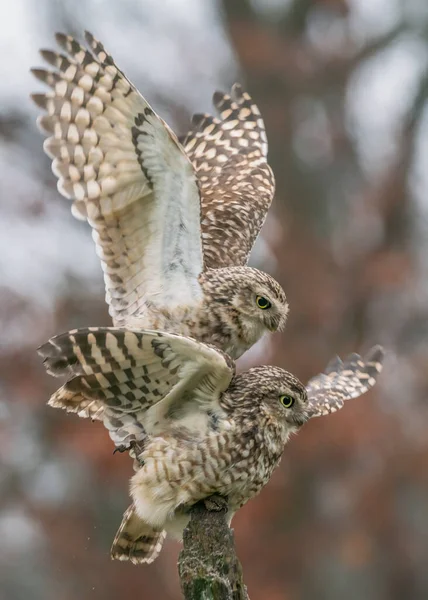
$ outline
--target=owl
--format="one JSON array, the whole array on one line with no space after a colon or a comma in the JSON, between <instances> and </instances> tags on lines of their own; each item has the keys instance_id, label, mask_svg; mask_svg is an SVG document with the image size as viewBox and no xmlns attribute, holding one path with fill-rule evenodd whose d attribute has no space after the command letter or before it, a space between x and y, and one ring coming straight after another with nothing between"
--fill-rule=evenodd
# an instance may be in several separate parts
<instances>
[{"instance_id":1,"label":"owl","mask_svg":"<svg viewBox=\"0 0 428 600\"><path fill-rule=\"evenodd\" d=\"M39 350L48 372L56 376L67 375L70 379L53 396L54 405L61 396L89 401L96 400L104 406L103 421L118 448L132 448L131 453L135 458L136 472L130 482L132 504L126 512L113 544L111 554L115 559L150 563L157 557L167 532L179 540L189 519L189 508L198 501L215 493L228 498L228 523L238 509L262 490L278 465L285 445L292 433L296 432L311 418L339 410L347 399L358 397L374 385L382 366L383 350L376 346L363 358L356 354L351 355L343 362L337 358L331 362L324 372L310 380L306 388L296 377L280 368L272 366L255 367L236 376L234 360L215 347L183 336L157 331L141 331L118 328L85 329L75 330L53 338Z\"/></svg>"},{"instance_id":2,"label":"owl","mask_svg":"<svg viewBox=\"0 0 428 600\"><path fill-rule=\"evenodd\" d=\"M69 36L57 33L56 40L66 53L41 50L42 57L53 69L32 69L34 75L52 89L46 93L31 96L45 112L37 121L47 136L43 149L53 159L52 170L57 177L59 193L73 201L72 214L89 222L103 270L109 311L115 325L132 329L157 329L174 332L212 344L237 359L266 332L273 332L284 327L288 310L285 292L272 277L247 265L248 257L264 221L274 193L274 178L267 161L267 144L264 124L257 107L239 85L233 86L231 95L216 93L213 100L219 116L194 115L192 128L180 141L115 64L113 59L90 33L86 33L87 49Z\"/></svg>"}]
</instances>

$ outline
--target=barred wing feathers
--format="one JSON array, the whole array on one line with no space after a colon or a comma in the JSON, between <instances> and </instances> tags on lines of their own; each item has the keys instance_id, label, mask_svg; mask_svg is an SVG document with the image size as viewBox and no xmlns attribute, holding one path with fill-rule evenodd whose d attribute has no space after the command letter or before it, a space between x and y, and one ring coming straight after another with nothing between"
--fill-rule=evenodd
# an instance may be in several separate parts
<instances>
[{"instance_id":1,"label":"barred wing feathers","mask_svg":"<svg viewBox=\"0 0 428 600\"><path fill-rule=\"evenodd\" d=\"M188 398L198 399L201 387L208 393L209 401L215 404L221 394L229 385L234 373L234 363L228 356L214 348L182 336L152 331L136 331L118 328L86 328L69 332L55 337L39 348L39 354L43 357L46 370L54 376L67 375L70 379L49 399L49 404L83 416L90 416L103 421L116 445L121 446L133 440L138 441L145 438L145 432L153 422L167 422L168 412L175 403L183 403Z\"/></svg>"},{"instance_id":2,"label":"barred wing feathers","mask_svg":"<svg viewBox=\"0 0 428 600\"><path fill-rule=\"evenodd\" d=\"M323 416L339 410L343 407L345 401L361 396L374 386L383 366L384 352L381 346L375 346L363 357L355 353L351 354L343 361L338 357L334 358L328 365L324 372L312 378L307 384L308 404L308 409L310 416Z\"/></svg>"},{"instance_id":3,"label":"barred wing feathers","mask_svg":"<svg viewBox=\"0 0 428 600\"><path fill-rule=\"evenodd\" d=\"M90 222L104 273L107 300L115 325L124 325L129 316L139 315L148 299L163 304L193 304L201 295L197 278L203 269L200 217L200 197L194 169L174 134L114 63L112 58L91 34L86 32L87 50L69 35L57 34L56 39L66 54L43 50L42 57L52 66L53 70L33 69L34 75L53 89L49 93L33 95L33 99L47 113L39 118L39 126L49 135L44 144L44 150L53 160L52 168L58 179L58 189L64 196L73 200L73 214Z\"/></svg>"},{"instance_id":4,"label":"barred wing feathers","mask_svg":"<svg viewBox=\"0 0 428 600\"><path fill-rule=\"evenodd\" d=\"M264 123L258 109L247 92L243 91L240 85L234 84L231 95L215 92L213 102L220 116L216 117L206 114L195 114L192 120L192 129L180 139L196 171L201 191L202 233L204 260L206 268L215 268L246 265L252 248L266 217L274 195L275 185L273 173L267 162L267 140Z\"/></svg>"}]
</instances>

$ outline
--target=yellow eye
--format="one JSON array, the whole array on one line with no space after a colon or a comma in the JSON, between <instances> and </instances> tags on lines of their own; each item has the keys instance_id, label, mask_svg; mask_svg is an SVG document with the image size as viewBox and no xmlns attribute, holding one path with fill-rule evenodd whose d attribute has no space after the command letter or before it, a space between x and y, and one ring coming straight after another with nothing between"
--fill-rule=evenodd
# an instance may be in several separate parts
<instances>
[{"instance_id":1,"label":"yellow eye","mask_svg":"<svg viewBox=\"0 0 428 600\"><path fill-rule=\"evenodd\" d=\"M260 296L257 296L256 299L257 306L261 309L264 310L271 308L272 305L270 301L264 297Z\"/></svg>"},{"instance_id":2,"label":"yellow eye","mask_svg":"<svg viewBox=\"0 0 428 600\"><path fill-rule=\"evenodd\" d=\"M292 407L295 403L295 399L292 397L288 395L281 395L279 398L281 403L284 407L288 409Z\"/></svg>"}]
</instances>

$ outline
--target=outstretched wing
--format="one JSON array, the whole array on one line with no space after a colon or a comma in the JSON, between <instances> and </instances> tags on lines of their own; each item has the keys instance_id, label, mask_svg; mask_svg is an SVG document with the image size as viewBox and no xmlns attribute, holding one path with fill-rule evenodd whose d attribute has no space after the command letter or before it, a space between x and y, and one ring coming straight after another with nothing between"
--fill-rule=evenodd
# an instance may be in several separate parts
<instances>
[{"instance_id":1,"label":"outstretched wing","mask_svg":"<svg viewBox=\"0 0 428 600\"><path fill-rule=\"evenodd\" d=\"M243 91L240 85L234 84L231 96L218 92L214 93L213 102L219 114L218 118L206 114L193 116L191 130L180 139L196 171L201 191L202 231L204 262L206 268L215 268L246 265L252 248L262 226L273 198L275 187L273 172L267 163L267 140L264 124L258 108L247 93Z\"/></svg>"},{"instance_id":2,"label":"outstretched wing","mask_svg":"<svg viewBox=\"0 0 428 600\"><path fill-rule=\"evenodd\" d=\"M363 358L356 353L349 355L343 362L338 356L328 364L325 372L314 377L309 381L306 387L308 396L308 412L311 417L323 416L341 409L346 400L359 397L375 385L378 376L383 367L384 350L379 346L374 346Z\"/></svg>"},{"instance_id":3,"label":"outstretched wing","mask_svg":"<svg viewBox=\"0 0 428 600\"><path fill-rule=\"evenodd\" d=\"M46 369L51 375L72 377L49 399L49 405L76 413L80 416L103 420L114 442L118 445L128 444L132 440L141 440L154 422L163 423L175 402L181 404L188 399L199 399L198 391L207 390L210 402L215 403L219 396L228 386L234 374L234 363L228 356L212 347L182 336L154 331L136 331L118 328L86 328L69 332L55 337L39 348L39 354L43 357Z\"/></svg>"},{"instance_id":4,"label":"outstretched wing","mask_svg":"<svg viewBox=\"0 0 428 600\"><path fill-rule=\"evenodd\" d=\"M93 236L102 265L106 287L106 298L115 324L123 325L129 317L139 313L147 300L163 305L195 302L201 294L197 278L203 269L200 218L200 197L194 168L174 134L118 68L111 57L91 34L86 33L87 50L69 35L57 34L56 38L66 55L42 49L42 56L54 70L33 69L34 75L53 89L49 93L33 95L34 101L48 113L38 118L38 124L49 135L44 144L44 150L53 160L52 169L59 179L58 188L61 194L73 200L73 214L88 221L93 229Z\"/></svg>"}]
</instances>

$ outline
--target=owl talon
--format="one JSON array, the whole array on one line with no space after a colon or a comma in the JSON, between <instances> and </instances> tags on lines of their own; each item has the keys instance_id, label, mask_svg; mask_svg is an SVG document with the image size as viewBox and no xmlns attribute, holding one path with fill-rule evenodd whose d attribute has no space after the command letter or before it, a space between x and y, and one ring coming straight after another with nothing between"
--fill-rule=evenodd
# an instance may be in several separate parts
<instances>
[{"instance_id":1,"label":"owl talon","mask_svg":"<svg viewBox=\"0 0 428 600\"><path fill-rule=\"evenodd\" d=\"M144 461L139 458L139 456L143 453L145 446L145 445L144 441L140 441L132 440L129 443L129 450L131 457L133 457L141 467L142 466L144 465Z\"/></svg>"},{"instance_id":2,"label":"owl talon","mask_svg":"<svg viewBox=\"0 0 428 600\"><path fill-rule=\"evenodd\" d=\"M122 446L117 446L113 451L113 455L117 453L117 452L122 453L128 450L128 448L124 445L120 445Z\"/></svg>"},{"instance_id":3,"label":"owl talon","mask_svg":"<svg viewBox=\"0 0 428 600\"><path fill-rule=\"evenodd\" d=\"M228 499L224 497L217 495L213 495L203 500L204 505L206 509L210 512L214 512L227 511L228 509Z\"/></svg>"}]
</instances>

